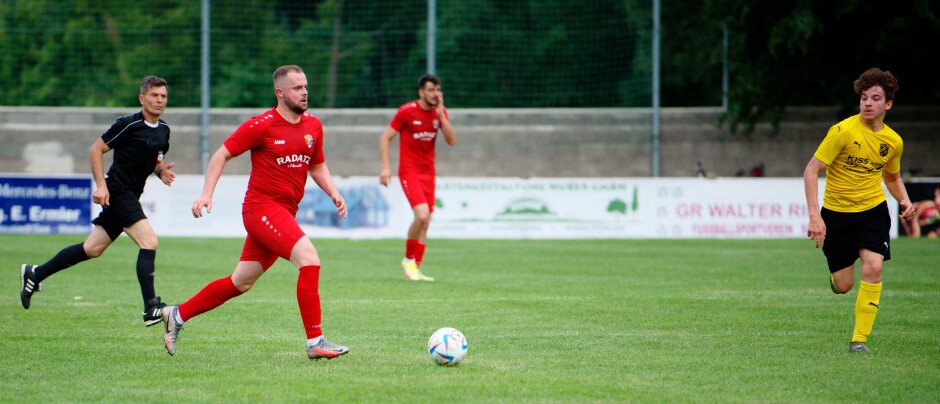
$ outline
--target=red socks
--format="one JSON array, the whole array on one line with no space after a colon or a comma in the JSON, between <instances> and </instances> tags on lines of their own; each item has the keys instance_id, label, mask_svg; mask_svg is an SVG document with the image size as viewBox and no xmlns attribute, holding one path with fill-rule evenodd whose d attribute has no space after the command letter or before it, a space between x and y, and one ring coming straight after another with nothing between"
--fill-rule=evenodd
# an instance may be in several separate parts
<instances>
[{"instance_id":1,"label":"red socks","mask_svg":"<svg viewBox=\"0 0 940 404\"><path fill-rule=\"evenodd\" d=\"M422 262L426 247L426 244L421 244L418 240L414 239L406 239L405 259L414 259L418 267Z\"/></svg>"},{"instance_id":2,"label":"red socks","mask_svg":"<svg viewBox=\"0 0 940 404\"><path fill-rule=\"evenodd\" d=\"M413 239L406 239L405 258L408 259L415 259L417 249L419 244L417 240Z\"/></svg>"},{"instance_id":3,"label":"red socks","mask_svg":"<svg viewBox=\"0 0 940 404\"><path fill-rule=\"evenodd\" d=\"M298 304L300 308L300 312L308 340L322 335L321 324L321 313L320 298L318 290L318 285L320 266L306 266L300 268L296 287ZM228 300L242 294L235 286L230 276L213 281L207 285L195 295L185 302L179 305L179 314L184 322L191 318L220 306Z\"/></svg>"},{"instance_id":4,"label":"red socks","mask_svg":"<svg viewBox=\"0 0 940 404\"><path fill-rule=\"evenodd\" d=\"M308 339L316 338L322 335L321 324L321 311L320 298L318 290L318 282L320 266L311 266L300 267L296 289L297 299L304 328Z\"/></svg>"},{"instance_id":5,"label":"red socks","mask_svg":"<svg viewBox=\"0 0 940 404\"><path fill-rule=\"evenodd\" d=\"M230 275L226 277L218 279L208 284L195 295L178 307L180 317L185 322L191 318L220 306L228 300L242 294L242 292L236 288Z\"/></svg>"},{"instance_id":6,"label":"red socks","mask_svg":"<svg viewBox=\"0 0 940 404\"><path fill-rule=\"evenodd\" d=\"M418 242L416 242L417 246L415 250L415 258L416 264L419 268L422 262L426 247L426 244L422 244Z\"/></svg>"}]
</instances>

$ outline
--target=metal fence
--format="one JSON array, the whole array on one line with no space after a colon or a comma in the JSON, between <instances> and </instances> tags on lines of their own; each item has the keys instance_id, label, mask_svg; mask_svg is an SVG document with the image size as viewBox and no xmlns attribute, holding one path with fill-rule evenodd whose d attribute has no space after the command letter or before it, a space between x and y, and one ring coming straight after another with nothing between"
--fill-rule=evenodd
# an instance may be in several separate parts
<instances>
[{"instance_id":1,"label":"metal fence","mask_svg":"<svg viewBox=\"0 0 940 404\"><path fill-rule=\"evenodd\" d=\"M442 77L448 106L457 108L572 107L639 107L651 105L651 5L649 1L480 1L452 0L404 1L325 0L301 2L284 0L245 0L215 1L169 0L145 2L78 0L0 0L0 105L77 106L136 106L138 81L145 75L155 74L169 80L171 106L201 106L204 18L206 27L209 100L211 107L262 107L274 104L270 75L278 65L297 64L305 68L311 85L311 106L318 108L352 108L395 107L415 95L416 79L430 68Z\"/></svg>"}]
</instances>

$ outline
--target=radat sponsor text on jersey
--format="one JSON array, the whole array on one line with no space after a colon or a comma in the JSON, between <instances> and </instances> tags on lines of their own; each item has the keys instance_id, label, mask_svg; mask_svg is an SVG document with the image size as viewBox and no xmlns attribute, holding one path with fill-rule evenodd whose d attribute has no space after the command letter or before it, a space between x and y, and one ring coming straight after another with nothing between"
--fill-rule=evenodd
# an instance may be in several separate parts
<instances>
[{"instance_id":1,"label":"radat sponsor text on jersey","mask_svg":"<svg viewBox=\"0 0 940 404\"><path fill-rule=\"evenodd\" d=\"M282 157L276 158L276 163L279 165L283 165L287 164L291 167L295 168L303 166L300 164L292 164L295 163L300 163L304 164L309 165L310 161L310 156L308 155L293 154Z\"/></svg>"},{"instance_id":2,"label":"radat sponsor text on jersey","mask_svg":"<svg viewBox=\"0 0 940 404\"><path fill-rule=\"evenodd\" d=\"M437 133L436 131L434 132L419 132L413 133L413 137L415 140L424 141L431 141L436 137Z\"/></svg>"}]
</instances>

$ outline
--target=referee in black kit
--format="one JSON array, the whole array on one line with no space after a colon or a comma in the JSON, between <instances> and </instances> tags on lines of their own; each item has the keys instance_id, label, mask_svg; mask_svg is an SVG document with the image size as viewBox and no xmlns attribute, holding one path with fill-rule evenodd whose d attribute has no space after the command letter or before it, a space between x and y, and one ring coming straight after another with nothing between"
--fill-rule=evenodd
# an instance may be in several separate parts
<instances>
[{"instance_id":1,"label":"referee in black kit","mask_svg":"<svg viewBox=\"0 0 940 404\"><path fill-rule=\"evenodd\" d=\"M21 304L29 310L32 294L42 289L41 282L57 272L89 259L99 257L123 231L140 247L136 265L136 270L143 300L143 321L147 327L162 322L161 308L166 306L155 293L154 283L155 257L158 240L143 211L139 200L149 175L154 174L168 187L177 176L172 171L173 163L164 163L164 157L169 149L170 128L160 117L165 110L167 101L167 81L155 76L147 76L142 81L138 98L142 108L140 112L118 118L112 125L90 148L89 158L96 189L93 194L93 202L102 206L103 211L91 222L95 225L84 242L66 247L43 265L21 265ZM105 178L103 169L103 155L114 149L113 162Z\"/></svg>"}]
</instances>

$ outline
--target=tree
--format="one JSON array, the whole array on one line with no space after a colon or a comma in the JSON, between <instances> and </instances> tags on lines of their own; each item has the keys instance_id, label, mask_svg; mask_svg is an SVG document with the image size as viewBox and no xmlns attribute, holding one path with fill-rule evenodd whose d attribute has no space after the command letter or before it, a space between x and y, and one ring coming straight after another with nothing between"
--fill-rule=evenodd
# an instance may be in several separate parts
<instances>
[{"instance_id":1,"label":"tree","mask_svg":"<svg viewBox=\"0 0 940 404\"><path fill-rule=\"evenodd\" d=\"M662 106L719 106L722 100L723 32L729 32L730 104L725 120L733 131L748 131L758 121L778 122L787 106L842 105L844 116L855 112L858 98L850 92L853 80L865 69L875 66L894 72L899 78L898 102L903 105L940 105L940 77L927 62L936 52L932 41L940 36L940 2L928 0L901 0L888 7L876 2L813 0L755 2L748 0L675 0L662 6ZM438 0L437 68L451 107L647 107L651 99L651 9L649 0L600 0L584 3L556 0L496 1ZM311 105L333 107L394 107L415 96L416 80L426 69L426 1L403 0L372 2L339 0L239 0L235 2L211 2L211 86L213 107L266 107L275 103L269 76L279 64L303 65L311 82ZM181 0L134 2L79 0L0 0L0 105L136 106L136 85L144 75L155 74L169 80L172 106L199 106L200 96L200 2Z\"/></svg>"},{"instance_id":2,"label":"tree","mask_svg":"<svg viewBox=\"0 0 940 404\"><path fill-rule=\"evenodd\" d=\"M834 2L823 0L810 0L775 2L755 2L744 0L706 0L702 16L708 23L700 21L698 26L714 31L716 24L729 29L731 77L728 118L734 130L738 124L743 124L747 133L759 119L768 119L776 126L787 106L810 105L842 105L844 115L857 112L857 97L850 93L853 81L865 69L877 66L894 72L899 78L900 89L897 96L906 104L936 104L940 98L940 81L930 65L922 62L933 56L936 47L921 46L920 37L927 43L940 36L940 5L926 0L909 0L891 4L890 11L881 4L862 1Z\"/></svg>"}]
</instances>

